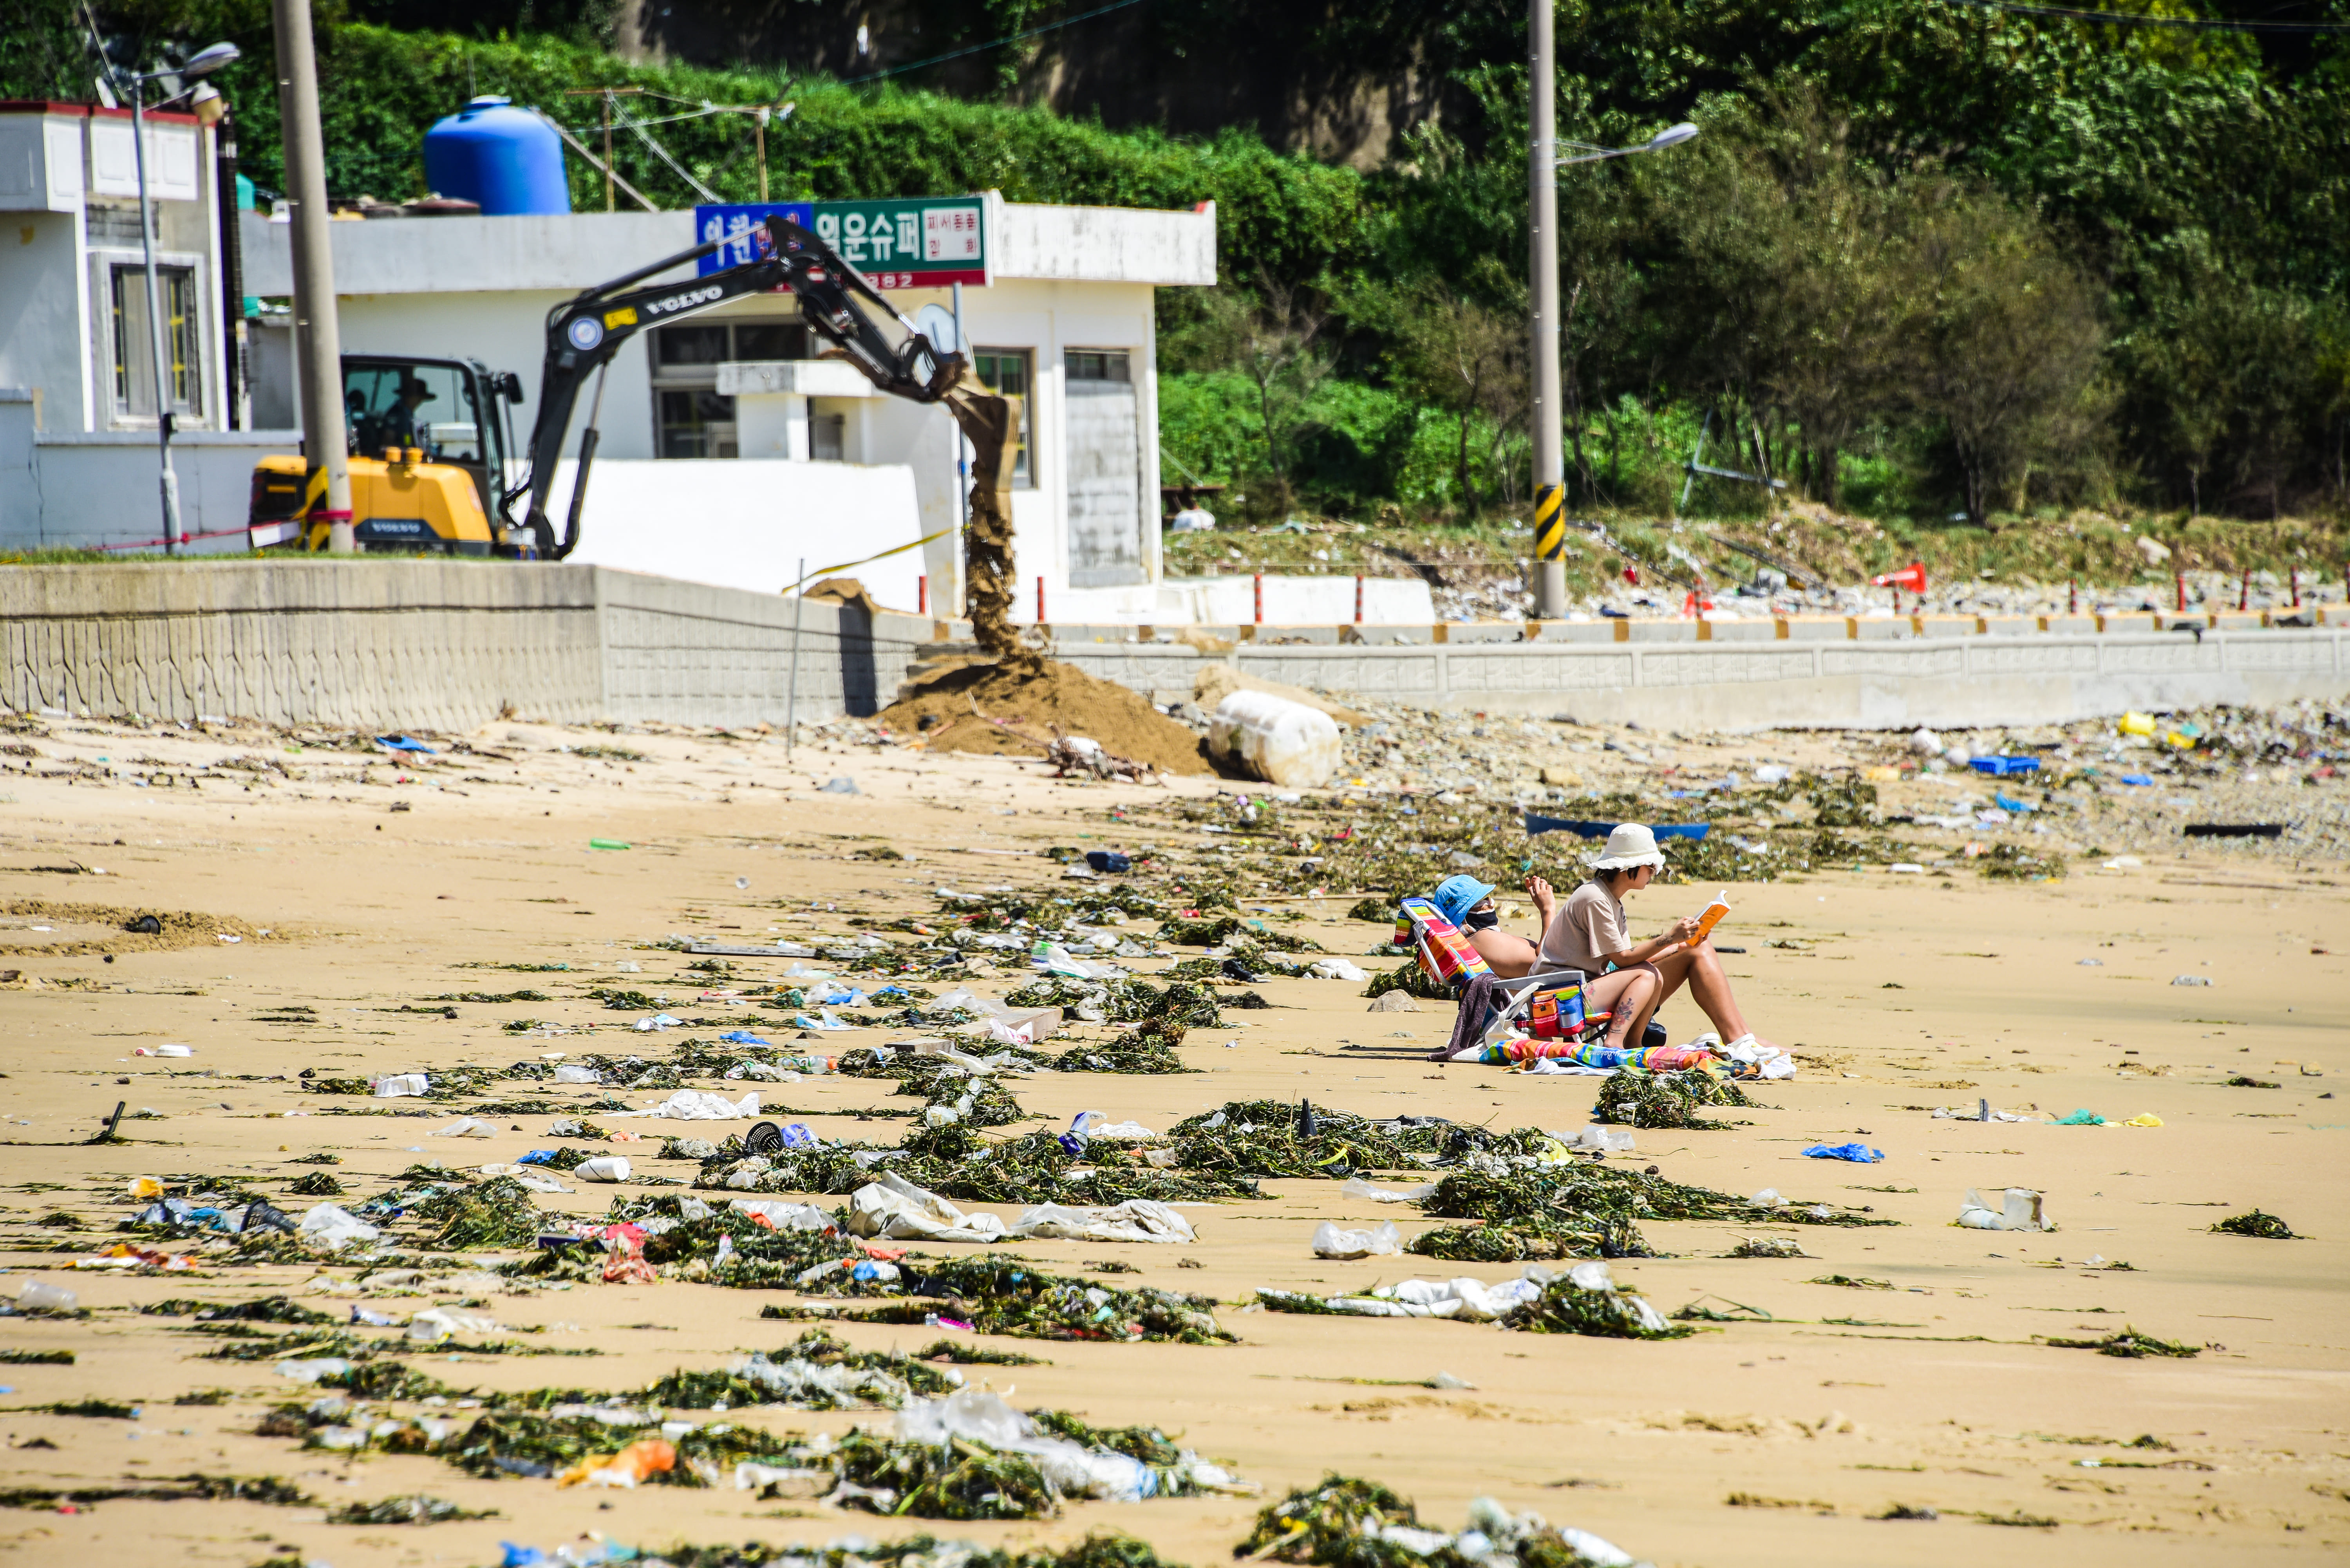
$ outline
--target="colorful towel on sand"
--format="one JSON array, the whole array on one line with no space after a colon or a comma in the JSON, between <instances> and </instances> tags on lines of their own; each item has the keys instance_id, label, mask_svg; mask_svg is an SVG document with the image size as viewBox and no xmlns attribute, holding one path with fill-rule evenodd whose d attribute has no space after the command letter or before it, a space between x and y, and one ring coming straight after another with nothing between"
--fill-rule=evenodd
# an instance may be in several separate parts
<instances>
[{"instance_id":1,"label":"colorful towel on sand","mask_svg":"<svg viewBox=\"0 0 2350 1568\"><path fill-rule=\"evenodd\" d=\"M1402 913L1396 934L1397 945L1413 945L1423 969L1433 981L1448 985L1459 985L1476 976L1491 974L1489 967L1464 933L1443 916L1428 898L1411 897L1399 901Z\"/></svg>"},{"instance_id":2,"label":"colorful towel on sand","mask_svg":"<svg viewBox=\"0 0 2350 1568\"><path fill-rule=\"evenodd\" d=\"M1700 1048L1679 1046L1631 1049L1612 1048L1601 1044L1577 1044L1566 1041L1529 1038L1503 1042L1484 1047L1477 1059L1485 1064L1508 1065L1545 1059L1607 1071L1628 1065L1653 1071L1672 1071L1701 1066L1712 1061L1711 1054Z\"/></svg>"}]
</instances>

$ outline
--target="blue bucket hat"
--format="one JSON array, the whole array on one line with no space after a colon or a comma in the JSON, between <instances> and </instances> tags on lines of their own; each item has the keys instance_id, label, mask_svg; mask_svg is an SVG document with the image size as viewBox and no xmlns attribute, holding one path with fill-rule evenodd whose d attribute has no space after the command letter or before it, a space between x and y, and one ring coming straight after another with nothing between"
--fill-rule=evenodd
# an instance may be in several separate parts
<instances>
[{"instance_id":1,"label":"blue bucket hat","mask_svg":"<svg viewBox=\"0 0 2350 1568\"><path fill-rule=\"evenodd\" d=\"M1468 912L1495 889L1493 885L1484 883L1471 876L1463 874L1449 877L1434 890L1431 900L1439 911L1455 926L1461 925Z\"/></svg>"}]
</instances>

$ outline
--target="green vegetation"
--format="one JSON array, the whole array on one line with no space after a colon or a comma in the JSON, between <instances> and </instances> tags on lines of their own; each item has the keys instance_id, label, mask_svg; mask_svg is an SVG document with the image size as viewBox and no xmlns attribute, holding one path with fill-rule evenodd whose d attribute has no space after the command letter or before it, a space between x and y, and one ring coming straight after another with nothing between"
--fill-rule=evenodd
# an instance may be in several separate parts
<instances>
[{"instance_id":1,"label":"green vegetation","mask_svg":"<svg viewBox=\"0 0 2350 1568\"><path fill-rule=\"evenodd\" d=\"M2113 514L2337 514L2350 496L2350 68L2341 38L2130 27L1890 0L1683 5L1641 0L1560 16L1561 135L1620 147L1687 118L1705 134L1667 153L1563 170L1561 245L1570 480L1578 515L1643 524L1676 512L1684 459L1703 431L1711 462L1782 479L1816 539L1783 553L1822 571L1916 555L1939 568L2126 579L2144 568ZM1285 76L1262 101L1344 98L1413 66L1434 106L1356 167L1276 147L1253 128L1192 137L893 84L850 86L772 68L631 65L608 53L614 6L400 7L331 0L318 8L329 182L337 196L422 196L421 132L473 93L500 93L587 124L586 86L628 84L692 105L794 102L765 136L775 196L858 197L999 189L1008 200L1175 208L1215 202L1223 286L1161 294L1161 418L1169 475L1228 486L1211 504L1229 519L1274 523L1300 511L1394 529L1483 520L1504 566L1527 499L1523 9L1493 1L1242 15L1235 0L1189 0L1117 36L1178 77L1245 29ZM245 171L265 188L282 183L266 10L249 0L105 0L97 16L139 58L225 36L247 52L218 82L237 113ZM85 97L91 68L76 4L26 0L14 13L0 94ZM676 118L657 133L683 167L728 201L755 198L759 179L747 116ZM2334 528L2172 541L2178 566L2334 566L2341 555ZM925 48L983 43L1064 15L1035 0L911 1ZM1083 26L905 81L1013 94L1040 50L1107 49ZM686 5L671 23L775 59L791 20ZM1688 511L1736 526L1793 526L1754 484L1701 479ZM646 147L620 141L619 171L665 206L694 199ZM1309 541L1308 569L1347 570L1336 538ZM572 160L574 204L599 205L601 178ZM1285 127L1289 116L1232 99L1230 119ZM1107 116L1157 113L1104 90ZM404 33L370 16L475 31ZM1227 563L1228 536L1184 544Z\"/></svg>"}]
</instances>

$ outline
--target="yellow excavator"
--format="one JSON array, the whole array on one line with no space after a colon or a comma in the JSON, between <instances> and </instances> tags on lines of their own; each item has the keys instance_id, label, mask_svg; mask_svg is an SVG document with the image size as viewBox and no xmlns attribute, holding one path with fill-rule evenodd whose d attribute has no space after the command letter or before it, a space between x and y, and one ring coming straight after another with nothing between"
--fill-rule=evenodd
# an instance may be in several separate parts
<instances>
[{"instance_id":1,"label":"yellow excavator","mask_svg":"<svg viewBox=\"0 0 2350 1568\"><path fill-rule=\"evenodd\" d=\"M645 327L670 325L744 296L787 289L798 298L806 324L884 393L947 407L972 444L973 483L966 536L967 609L983 649L1025 667L1037 661L1008 619L1014 577L1008 486L1016 448L1015 404L971 379L967 355L940 349L814 232L778 213L766 216L756 259L675 284L635 286L739 242L733 235L676 254L583 292L548 313L540 399L521 483L506 488L506 404L522 400L520 379L472 361L345 356L343 367L350 431L354 535L361 549L425 551L562 560L575 549L594 455L605 375L618 349ZM254 472L251 517L256 543L298 541L313 551L326 547L324 470L297 456L265 458ZM546 509L576 404L590 371L598 376L567 515L559 535ZM893 344L858 297L891 317L907 335Z\"/></svg>"}]
</instances>

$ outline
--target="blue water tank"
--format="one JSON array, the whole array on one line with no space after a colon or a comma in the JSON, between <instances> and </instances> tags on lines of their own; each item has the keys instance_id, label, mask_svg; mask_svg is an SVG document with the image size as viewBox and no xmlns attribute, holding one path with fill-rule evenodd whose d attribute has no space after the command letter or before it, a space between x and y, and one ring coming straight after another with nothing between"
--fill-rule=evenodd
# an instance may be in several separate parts
<instances>
[{"instance_id":1,"label":"blue water tank","mask_svg":"<svg viewBox=\"0 0 2350 1568\"><path fill-rule=\"evenodd\" d=\"M555 130L536 112L515 108L503 97L478 97L458 113L440 120L426 132L423 148L427 184L438 194L478 202L484 215L567 213L571 211L561 143Z\"/></svg>"}]
</instances>

